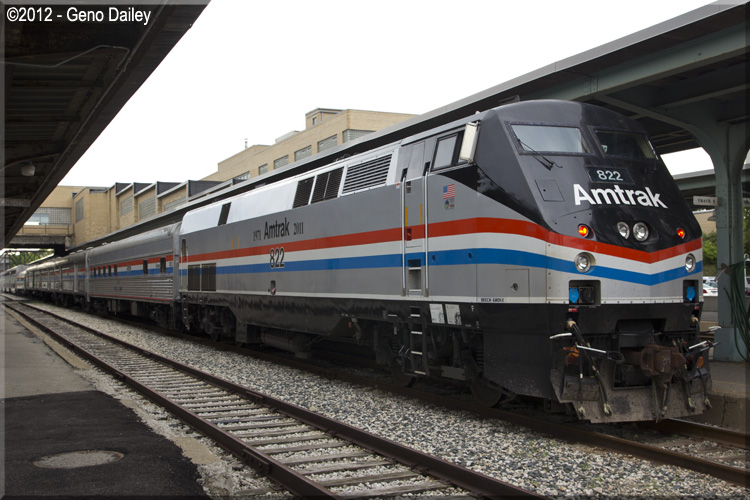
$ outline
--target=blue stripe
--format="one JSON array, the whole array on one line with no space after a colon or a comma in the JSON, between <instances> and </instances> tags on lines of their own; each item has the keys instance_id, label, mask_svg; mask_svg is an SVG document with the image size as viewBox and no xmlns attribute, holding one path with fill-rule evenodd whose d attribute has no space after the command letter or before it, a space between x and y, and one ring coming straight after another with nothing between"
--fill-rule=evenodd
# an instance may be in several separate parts
<instances>
[{"instance_id":1,"label":"blue stripe","mask_svg":"<svg viewBox=\"0 0 750 500\"><path fill-rule=\"evenodd\" d=\"M554 270L574 274L578 274L582 276L609 279L643 285L651 286L690 276L702 272L702 261L697 262L695 270L691 273L688 273L684 266L666 271L661 273L651 274L640 273L614 268L599 266L595 266L587 273L578 273L572 261L550 258L548 268Z\"/></svg>"},{"instance_id":2,"label":"blue stripe","mask_svg":"<svg viewBox=\"0 0 750 500\"><path fill-rule=\"evenodd\" d=\"M430 266L445 266L487 264L520 266L532 268L546 268L583 277L607 279L642 285L652 286L697 274L702 271L702 262L698 262L693 273L688 273L683 266L656 274L647 274L596 265L589 273L578 273L573 262L529 252L501 249L482 248L429 252ZM402 264L401 253L384 255L285 262L283 267L271 268L269 263L239 265L217 266L216 272L223 275L242 274L364 269L391 268L400 268ZM423 252L407 253L405 258L410 265L422 266ZM181 267L180 276L187 276L187 269Z\"/></svg>"},{"instance_id":3,"label":"blue stripe","mask_svg":"<svg viewBox=\"0 0 750 500\"><path fill-rule=\"evenodd\" d=\"M269 263L246 265L217 266L216 274L240 274L249 273L282 272L316 271L385 268L401 267L401 254L328 259L285 262L283 267L271 268ZM186 276L188 271L181 268L181 275Z\"/></svg>"}]
</instances>

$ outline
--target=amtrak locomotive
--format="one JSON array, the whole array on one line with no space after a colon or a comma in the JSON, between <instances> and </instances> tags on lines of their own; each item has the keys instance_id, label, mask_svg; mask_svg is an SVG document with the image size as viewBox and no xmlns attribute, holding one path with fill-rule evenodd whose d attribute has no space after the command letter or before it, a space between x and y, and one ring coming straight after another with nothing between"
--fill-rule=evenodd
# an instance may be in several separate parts
<instances>
[{"instance_id":1,"label":"amtrak locomotive","mask_svg":"<svg viewBox=\"0 0 750 500\"><path fill-rule=\"evenodd\" d=\"M501 106L397 142L188 212L180 223L68 257L79 259L69 272L72 298L94 309L149 315L160 323L246 343L263 343L309 357L315 343L349 343L367 347L375 359L405 384L422 377L458 380L470 386L479 400L490 405L520 395L536 396L594 422L650 420L701 413L709 403L708 343L700 343L702 248L700 227L639 124L613 112L579 102L529 101ZM43 292L57 286L63 296L65 273L45 285L34 276L46 270L32 266L26 270L26 288Z\"/></svg>"}]
</instances>

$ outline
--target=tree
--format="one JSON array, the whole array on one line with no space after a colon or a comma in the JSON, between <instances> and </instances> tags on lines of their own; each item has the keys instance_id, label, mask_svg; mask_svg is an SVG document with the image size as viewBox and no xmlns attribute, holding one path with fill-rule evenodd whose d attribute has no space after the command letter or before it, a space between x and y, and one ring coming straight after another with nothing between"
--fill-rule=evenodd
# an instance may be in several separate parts
<instances>
[{"instance_id":1,"label":"tree","mask_svg":"<svg viewBox=\"0 0 750 500\"><path fill-rule=\"evenodd\" d=\"M32 262L52 254L53 250L38 250L34 251L20 251L10 252L8 256L9 258L9 267L11 268L20 265L27 265Z\"/></svg>"}]
</instances>

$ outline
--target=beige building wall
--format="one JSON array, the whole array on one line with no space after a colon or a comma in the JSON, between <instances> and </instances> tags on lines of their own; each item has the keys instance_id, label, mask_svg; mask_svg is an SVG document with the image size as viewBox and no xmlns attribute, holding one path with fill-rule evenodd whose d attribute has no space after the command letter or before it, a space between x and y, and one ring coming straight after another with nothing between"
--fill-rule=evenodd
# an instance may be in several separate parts
<instances>
[{"instance_id":1,"label":"beige building wall","mask_svg":"<svg viewBox=\"0 0 750 500\"><path fill-rule=\"evenodd\" d=\"M39 208L67 208L70 214L68 225L26 225L18 234L52 234L69 236L70 245L75 246L97 239L173 208L180 199L187 202L188 186L187 182L161 195L156 195L156 187L135 183L125 187L120 183L108 188L58 186ZM408 114L375 112L371 111L318 108L305 114L305 130L288 133L282 136L272 145L254 145L218 163L218 170L199 181L225 182L236 178L240 180L259 176L259 167L266 165L268 171L274 170L274 161L287 156L289 164L295 162L295 152L304 158L319 153L322 146L327 149L360 137L364 134L380 130L415 116ZM77 206L81 211L82 217L77 221ZM136 194L135 189L144 189ZM148 213L141 213L145 208Z\"/></svg>"},{"instance_id":2,"label":"beige building wall","mask_svg":"<svg viewBox=\"0 0 750 500\"><path fill-rule=\"evenodd\" d=\"M105 235L111 233L109 190L105 188L90 188L86 187L73 198L73 232L72 245L78 245L97 238L101 235Z\"/></svg>"},{"instance_id":3,"label":"beige building wall","mask_svg":"<svg viewBox=\"0 0 750 500\"><path fill-rule=\"evenodd\" d=\"M135 196L134 201L136 212L136 221L139 222L150 218L156 215L156 189L154 185L141 191Z\"/></svg>"},{"instance_id":4,"label":"beige building wall","mask_svg":"<svg viewBox=\"0 0 750 500\"><path fill-rule=\"evenodd\" d=\"M21 236L64 236L70 238L73 234L73 196L86 188L79 186L58 186L40 206L32 218L27 221L17 234Z\"/></svg>"},{"instance_id":5,"label":"beige building wall","mask_svg":"<svg viewBox=\"0 0 750 500\"><path fill-rule=\"evenodd\" d=\"M203 179L225 181L242 175L248 172L250 178L260 175L259 168L267 166L267 171L274 170L274 162L288 156L288 163L295 162L295 153L306 152L309 147L309 155L315 155L321 151L320 142L335 137L335 146L341 145L347 142L347 130L358 137L362 131L374 132L408 119L416 115L355 110L332 110L319 108L306 114L306 129L299 132L295 131L279 138L275 144L270 146L256 145L242 151L219 163L216 172Z\"/></svg>"},{"instance_id":6,"label":"beige building wall","mask_svg":"<svg viewBox=\"0 0 750 500\"><path fill-rule=\"evenodd\" d=\"M134 189L132 185L119 193L121 194L112 196L116 199L117 210L113 214L113 218L117 220L117 224L115 224L118 230L129 226L135 223L136 220L135 215Z\"/></svg>"},{"instance_id":7,"label":"beige building wall","mask_svg":"<svg viewBox=\"0 0 750 500\"><path fill-rule=\"evenodd\" d=\"M48 197L42 204L41 207L64 207L69 208L71 207L74 194L81 192L85 188L81 186L58 186Z\"/></svg>"},{"instance_id":8,"label":"beige building wall","mask_svg":"<svg viewBox=\"0 0 750 500\"><path fill-rule=\"evenodd\" d=\"M172 191L163 195L158 198L158 205L157 207L158 213L162 213L187 202L187 184L185 184Z\"/></svg>"},{"instance_id":9,"label":"beige building wall","mask_svg":"<svg viewBox=\"0 0 750 500\"><path fill-rule=\"evenodd\" d=\"M119 210L118 200L115 194L114 189L110 188L107 193L108 204L109 208L110 220L110 231L113 232L120 230L119 221Z\"/></svg>"}]
</instances>

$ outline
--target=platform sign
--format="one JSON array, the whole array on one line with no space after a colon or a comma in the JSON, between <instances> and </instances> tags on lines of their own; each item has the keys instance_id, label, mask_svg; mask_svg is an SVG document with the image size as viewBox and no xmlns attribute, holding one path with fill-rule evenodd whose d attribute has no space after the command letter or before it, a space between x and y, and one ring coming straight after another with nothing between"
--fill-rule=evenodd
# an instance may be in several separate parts
<instances>
[{"instance_id":1,"label":"platform sign","mask_svg":"<svg viewBox=\"0 0 750 500\"><path fill-rule=\"evenodd\" d=\"M718 206L718 197L702 196L693 196L693 204L699 206ZM750 208L750 198L743 198L743 207Z\"/></svg>"},{"instance_id":2,"label":"platform sign","mask_svg":"<svg viewBox=\"0 0 750 500\"><path fill-rule=\"evenodd\" d=\"M693 201L694 205L703 206L718 206L718 197L702 196L694 196Z\"/></svg>"}]
</instances>

